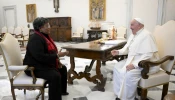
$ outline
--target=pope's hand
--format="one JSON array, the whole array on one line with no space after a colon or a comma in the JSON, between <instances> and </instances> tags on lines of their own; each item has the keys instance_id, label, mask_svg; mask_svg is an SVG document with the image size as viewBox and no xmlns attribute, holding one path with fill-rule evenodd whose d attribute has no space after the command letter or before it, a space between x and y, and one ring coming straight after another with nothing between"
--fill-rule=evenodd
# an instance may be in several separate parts
<instances>
[{"instance_id":1,"label":"pope's hand","mask_svg":"<svg viewBox=\"0 0 175 100\"><path fill-rule=\"evenodd\" d=\"M111 53L114 57L115 56L119 54L119 51L117 50L112 50Z\"/></svg>"},{"instance_id":2,"label":"pope's hand","mask_svg":"<svg viewBox=\"0 0 175 100\"><path fill-rule=\"evenodd\" d=\"M129 71L136 68L134 66L133 64L130 64L126 66L126 70Z\"/></svg>"}]
</instances>

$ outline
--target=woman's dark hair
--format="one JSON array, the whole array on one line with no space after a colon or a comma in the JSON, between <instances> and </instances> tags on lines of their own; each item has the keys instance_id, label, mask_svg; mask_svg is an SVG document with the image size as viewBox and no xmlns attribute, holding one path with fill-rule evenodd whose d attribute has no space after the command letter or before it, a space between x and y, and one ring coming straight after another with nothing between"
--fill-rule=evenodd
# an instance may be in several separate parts
<instances>
[{"instance_id":1,"label":"woman's dark hair","mask_svg":"<svg viewBox=\"0 0 175 100\"><path fill-rule=\"evenodd\" d=\"M33 24L34 30L39 31L39 28L43 26L45 26L43 25L49 22L47 18L42 17L38 17L34 20Z\"/></svg>"}]
</instances>

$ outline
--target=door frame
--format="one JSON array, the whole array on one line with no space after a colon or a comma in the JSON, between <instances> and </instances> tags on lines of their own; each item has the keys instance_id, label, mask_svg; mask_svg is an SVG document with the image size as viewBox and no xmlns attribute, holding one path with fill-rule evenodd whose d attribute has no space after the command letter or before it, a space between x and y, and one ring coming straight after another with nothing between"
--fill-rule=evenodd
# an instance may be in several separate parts
<instances>
[{"instance_id":1,"label":"door frame","mask_svg":"<svg viewBox=\"0 0 175 100\"><path fill-rule=\"evenodd\" d=\"M7 18L6 11L9 10L14 10L14 16L15 22L14 20L15 24L14 27L17 27L17 16L16 5L11 5L13 6L4 6L3 8L3 12L4 22L4 26L7 26ZM12 17L13 17L13 16L12 15Z\"/></svg>"}]
</instances>

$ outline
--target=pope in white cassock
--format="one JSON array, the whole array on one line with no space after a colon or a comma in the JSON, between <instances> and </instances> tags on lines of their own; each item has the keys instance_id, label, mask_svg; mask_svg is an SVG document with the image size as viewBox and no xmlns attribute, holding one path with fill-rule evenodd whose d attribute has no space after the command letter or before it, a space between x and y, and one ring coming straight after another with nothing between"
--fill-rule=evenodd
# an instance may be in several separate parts
<instances>
[{"instance_id":1,"label":"pope in white cassock","mask_svg":"<svg viewBox=\"0 0 175 100\"><path fill-rule=\"evenodd\" d=\"M118 55L124 55L128 54L128 58L117 63L114 68L113 77L114 91L117 96L116 100L134 100L136 95L136 91L138 83L141 77L141 72L142 68L139 67L138 64L141 60L153 60L151 61L158 60L159 58L157 51L158 53L158 51L155 40L151 33L145 29L144 28L144 23L142 19L138 18L134 18L131 22L130 29L131 27L132 33L129 38L126 45L121 49L119 50L112 50L111 53L113 56ZM151 74L156 73L160 68L160 66L150 67L149 74Z\"/></svg>"}]
</instances>

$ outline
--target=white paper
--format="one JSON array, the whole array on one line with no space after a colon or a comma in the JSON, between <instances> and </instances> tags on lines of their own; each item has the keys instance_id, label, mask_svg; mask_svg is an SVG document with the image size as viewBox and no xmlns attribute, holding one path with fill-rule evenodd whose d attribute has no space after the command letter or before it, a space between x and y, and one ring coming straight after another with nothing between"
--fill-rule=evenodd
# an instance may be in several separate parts
<instances>
[{"instance_id":1,"label":"white paper","mask_svg":"<svg viewBox=\"0 0 175 100\"><path fill-rule=\"evenodd\" d=\"M113 45L117 44L128 41L126 40L111 40L103 42L108 45Z\"/></svg>"}]
</instances>

